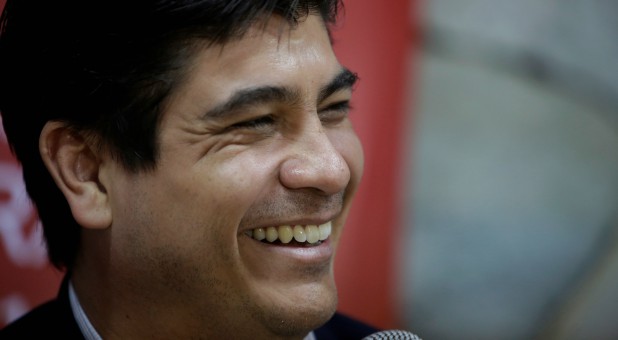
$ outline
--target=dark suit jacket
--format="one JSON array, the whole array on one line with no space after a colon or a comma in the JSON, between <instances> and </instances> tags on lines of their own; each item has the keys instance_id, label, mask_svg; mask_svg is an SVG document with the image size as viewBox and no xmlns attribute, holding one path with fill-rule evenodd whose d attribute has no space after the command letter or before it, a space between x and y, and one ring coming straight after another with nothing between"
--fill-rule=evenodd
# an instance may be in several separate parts
<instances>
[{"instance_id":1,"label":"dark suit jacket","mask_svg":"<svg viewBox=\"0 0 618 340\"><path fill-rule=\"evenodd\" d=\"M73 316L68 295L68 280L65 279L61 287L59 294L57 298L40 306L0 331L0 339L83 339L83 336ZM360 339L378 330L372 327L337 313L324 325L313 332L318 340L353 340Z\"/></svg>"}]
</instances>

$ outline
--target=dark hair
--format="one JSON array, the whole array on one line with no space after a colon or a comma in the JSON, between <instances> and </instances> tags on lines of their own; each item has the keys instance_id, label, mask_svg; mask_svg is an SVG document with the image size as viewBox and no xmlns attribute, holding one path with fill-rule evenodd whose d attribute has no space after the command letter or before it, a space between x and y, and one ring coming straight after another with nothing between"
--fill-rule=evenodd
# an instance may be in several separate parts
<instances>
[{"instance_id":1,"label":"dark hair","mask_svg":"<svg viewBox=\"0 0 618 340\"><path fill-rule=\"evenodd\" d=\"M22 164L27 191L36 206L43 225L50 260L58 267L72 267L78 250L81 228L74 219L67 202L43 164L38 147L40 133L46 122L54 120L64 122L76 130L90 135L130 172L154 170L157 158L157 127L165 101L183 78L183 73L197 48L206 44L221 44L239 37L252 25L274 14L284 17L291 26L311 14L320 15L327 24L334 23L341 4L339 0L135 0L128 1L108 0L85 1L81 0L50 1L46 0L8 0L1 18L0 57L0 106L4 128L12 150Z\"/></svg>"}]
</instances>

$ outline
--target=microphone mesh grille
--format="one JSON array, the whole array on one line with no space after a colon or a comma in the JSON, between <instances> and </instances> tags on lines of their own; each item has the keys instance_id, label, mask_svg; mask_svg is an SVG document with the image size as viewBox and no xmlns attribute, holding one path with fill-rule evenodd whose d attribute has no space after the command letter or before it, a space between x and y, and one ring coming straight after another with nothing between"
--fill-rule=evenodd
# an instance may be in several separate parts
<instances>
[{"instance_id":1,"label":"microphone mesh grille","mask_svg":"<svg viewBox=\"0 0 618 340\"><path fill-rule=\"evenodd\" d=\"M399 330L387 330L386 331L382 331L369 335L362 340L423 340L414 334L407 331Z\"/></svg>"}]
</instances>

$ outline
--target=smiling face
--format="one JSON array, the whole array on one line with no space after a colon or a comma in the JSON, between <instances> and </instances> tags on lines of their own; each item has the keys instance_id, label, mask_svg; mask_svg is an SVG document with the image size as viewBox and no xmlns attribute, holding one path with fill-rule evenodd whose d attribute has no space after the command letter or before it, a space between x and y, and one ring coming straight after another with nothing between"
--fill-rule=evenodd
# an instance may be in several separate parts
<instances>
[{"instance_id":1,"label":"smiling face","mask_svg":"<svg viewBox=\"0 0 618 340\"><path fill-rule=\"evenodd\" d=\"M110 271L115 277L115 286L126 290L124 294L153 302L144 304L143 314L149 316L164 311L169 319L184 323L184 328L207 327L211 335L233 334L237 337L303 336L326 321L335 310L337 300L333 274L333 259L350 203L361 176L363 159L361 147L348 116L348 106L355 77L339 64L334 54L323 21L312 14L289 31L283 20L275 17L266 25L257 25L243 37L229 43L200 50L183 85L176 89L165 110L159 128L159 157L154 171L133 174L112 163L112 185L107 189L114 217L110 231Z\"/></svg>"}]
</instances>

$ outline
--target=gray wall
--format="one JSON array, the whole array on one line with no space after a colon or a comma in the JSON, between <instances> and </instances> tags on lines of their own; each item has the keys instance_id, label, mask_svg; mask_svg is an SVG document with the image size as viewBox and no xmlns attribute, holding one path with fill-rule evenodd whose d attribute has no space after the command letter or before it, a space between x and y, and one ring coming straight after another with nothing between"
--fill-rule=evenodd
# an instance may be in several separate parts
<instances>
[{"instance_id":1,"label":"gray wall","mask_svg":"<svg viewBox=\"0 0 618 340\"><path fill-rule=\"evenodd\" d=\"M423 26L425 38L420 60L421 71L414 109L416 117L411 144L406 221L402 290L406 326L426 339L618 339L618 326L613 323L618 313L618 82L618 2L603 1L499 0L428 0Z\"/></svg>"}]
</instances>

